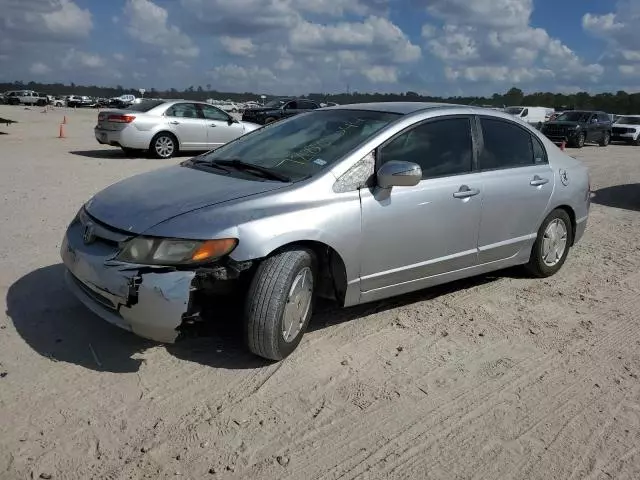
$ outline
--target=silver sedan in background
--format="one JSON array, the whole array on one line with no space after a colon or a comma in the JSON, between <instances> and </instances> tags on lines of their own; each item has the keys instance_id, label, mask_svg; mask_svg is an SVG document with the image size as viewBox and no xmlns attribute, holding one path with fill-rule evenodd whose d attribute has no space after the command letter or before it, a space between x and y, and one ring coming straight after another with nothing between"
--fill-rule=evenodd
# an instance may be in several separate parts
<instances>
[{"instance_id":1,"label":"silver sedan in background","mask_svg":"<svg viewBox=\"0 0 640 480\"><path fill-rule=\"evenodd\" d=\"M213 320L230 289L236 288L246 299L243 321L246 343L252 353L279 361L297 347L312 315L315 297L332 297L341 307L362 304L517 265L525 265L534 277L549 277L557 272L586 229L590 203L590 184L587 169L581 162L567 155L537 130L513 116L493 110L452 105L399 102L334 106L305 113L265 126L215 150L173 166L135 176L105 188L84 205L69 226L61 248L69 286L86 305L109 322L153 340L173 342L196 323Z\"/></svg>"},{"instance_id":2,"label":"silver sedan in background","mask_svg":"<svg viewBox=\"0 0 640 480\"><path fill-rule=\"evenodd\" d=\"M226 112L212 105L202 102L182 100L164 100L142 99L123 109L102 110L98 115L98 121L94 131L98 143L120 147L127 155L140 151L147 151L157 158L170 158L180 151L205 151L212 150L253 130L260 128L260 125L239 121Z\"/></svg>"}]
</instances>

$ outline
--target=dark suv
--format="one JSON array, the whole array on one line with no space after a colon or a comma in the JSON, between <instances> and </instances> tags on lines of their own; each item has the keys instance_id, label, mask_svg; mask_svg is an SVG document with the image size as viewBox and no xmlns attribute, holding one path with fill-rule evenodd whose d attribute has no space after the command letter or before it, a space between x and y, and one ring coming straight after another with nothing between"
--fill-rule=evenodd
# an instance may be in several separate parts
<instances>
[{"instance_id":1,"label":"dark suv","mask_svg":"<svg viewBox=\"0 0 640 480\"><path fill-rule=\"evenodd\" d=\"M264 125L277 120L309 111L319 108L319 104L313 101L305 99L279 98L266 103L263 107L258 107L244 110L241 120Z\"/></svg>"},{"instance_id":2,"label":"dark suv","mask_svg":"<svg viewBox=\"0 0 640 480\"><path fill-rule=\"evenodd\" d=\"M556 143L566 142L570 146L578 148L582 148L586 142L595 142L602 146L607 146L610 142L612 131L612 125L610 116L606 113L598 111L587 111L573 110L564 112L552 121L549 121L543 124L541 131L551 140Z\"/></svg>"}]
</instances>

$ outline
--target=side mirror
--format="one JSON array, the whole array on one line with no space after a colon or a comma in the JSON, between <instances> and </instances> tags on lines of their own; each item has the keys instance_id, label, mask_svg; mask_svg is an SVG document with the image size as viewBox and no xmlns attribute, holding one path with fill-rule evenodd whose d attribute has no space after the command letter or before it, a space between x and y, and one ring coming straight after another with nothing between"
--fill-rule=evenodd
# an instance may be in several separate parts
<instances>
[{"instance_id":1,"label":"side mirror","mask_svg":"<svg viewBox=\"0 0 640 480\"><path fill-rule=\"evenodd\" d=\"M378 186L385 189L395 186L416 186L422 179L422 174L421 167L415 163L402 161L389 161L382 165L376 174Z\"/></svg>"},{"instance_id":2,"label":"side mirror","mask_svg":"<svg viewBox=\"0 0 640 480\"><path fill-rule=\"evenodd\" d=\"M228 124L230 125L235 123L239 123L239 121L233 117L231 116L229 116L228 120Z\"/></svg>"}]
</instances>

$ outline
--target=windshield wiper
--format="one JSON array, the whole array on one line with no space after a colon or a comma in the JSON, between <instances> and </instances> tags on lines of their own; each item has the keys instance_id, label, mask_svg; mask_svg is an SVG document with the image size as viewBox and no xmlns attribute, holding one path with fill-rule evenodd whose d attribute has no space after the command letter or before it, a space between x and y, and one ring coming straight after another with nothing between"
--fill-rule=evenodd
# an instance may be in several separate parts
<instances>
[{"instance_id":1,"label":"windshield wiper","mask_svg":"<svg viewBox=\"0 0 640 480\"><path fill-rule=\"evenodd\" d=\"M221 165L219 165L215 163L210 160L207 160L203 158L196 157L190 160L189 159L189 164L192 165L200 165L208 167L217 168L215 169L221 170L227 173L230 173L230 170Z\"/></svg>"},{"instance_id":2,"label":"windshield wiper","mask_svg":"<svg viewBox=\"0 0 640 480\"><path fill-rule=\"evenodd\" d=\"M231 166L239 170L250 171L257 173L266 178L283 182L289 182L291 181L290 177L284 175L262 166L249 163L235 157L234 159L223 159L215 160L213 164L224 166Z\"/></svg>"}]
</instances>

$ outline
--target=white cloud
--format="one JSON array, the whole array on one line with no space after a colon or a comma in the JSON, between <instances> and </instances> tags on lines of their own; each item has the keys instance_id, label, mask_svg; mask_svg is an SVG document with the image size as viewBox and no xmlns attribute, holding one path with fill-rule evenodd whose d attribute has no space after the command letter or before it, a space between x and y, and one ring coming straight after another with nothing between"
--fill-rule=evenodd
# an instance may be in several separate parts
<instances>
[{"instance_id":1,"label":"white cloud","mask_svg":"<svg viewBox=\"0 0 640 480\"><path fill-rule=\"evenodd\" d=\"M515 84L530 84L554 80L595 82L603 73L602 65L585 63L567 46L552 37L543 28L535 28L530 25L533 4L532 0L431 0L424 2L427 12L435 19L445 23L436 34L431 23L424 25L422 35L430 52L444 63L446 79L457 81L462 80L469 82L490 82L507 86Z\"/></svg>"},{"instance_id":2,"label":"white cloud","mask_svg":"<svg viewBox=\"0 0 640 480\"><path fill-rule=\"evenodd\" d=\"M20 41L24 40L59 41L70 40L87 37L93 29L92 13L87 9L80 8L73 0L25 0L21 1L10 1L0 5L0 37L8 38L14 41Z\"/></svg>"},{"instance_id":3,"label":"white cloud","mask_svg":"<svg viewBox=\"0 0 640 480\"><path fill-rule=\"evenodd\" d=\"M33 64L32 64L29 70L29 71L35 75L44 75L50 72L51 68L41 62L37 62Z\"/></svg>"},{"instance_id":4,"label":"white cloud","mask_svg":"<svg viewBox=\"0 0 640 480\"><path fill-rule=\"evenodd\" d=\"M225 35L225 36L220 37L220 42L225 50L230 54L240 56L251 57L254 55L256 48L251 39L252 38L240 37L234 37Z\"/></svg>"},{"instance_id":5,"label":"white cloud","mask_svg":"<svg viewBox=\"0 0 640 480\"><path fill-rule=\"evenodd\" d=\"M77 50L78 49L72 48L66 52L61 61L62 66L67 69L74 70L78 68L98 69L104 67L106 67L107 63L103 57L99 55Z\"/></svg>"},{"instance_id":6,"label":"white cloud","mask_svg":"<svg viewBox=\"0 0 640 480\"><path fill-rule=\"evenodd\" d=\"M168 11L149 0L127 0L124 9L124 14L128 21L127 31L131 37L148 47L159 50L163 54L190 58L197 57L199 53L199 48L193 44L191 38L174 25L168 25Z\"/></svg>"}]
</instances>

